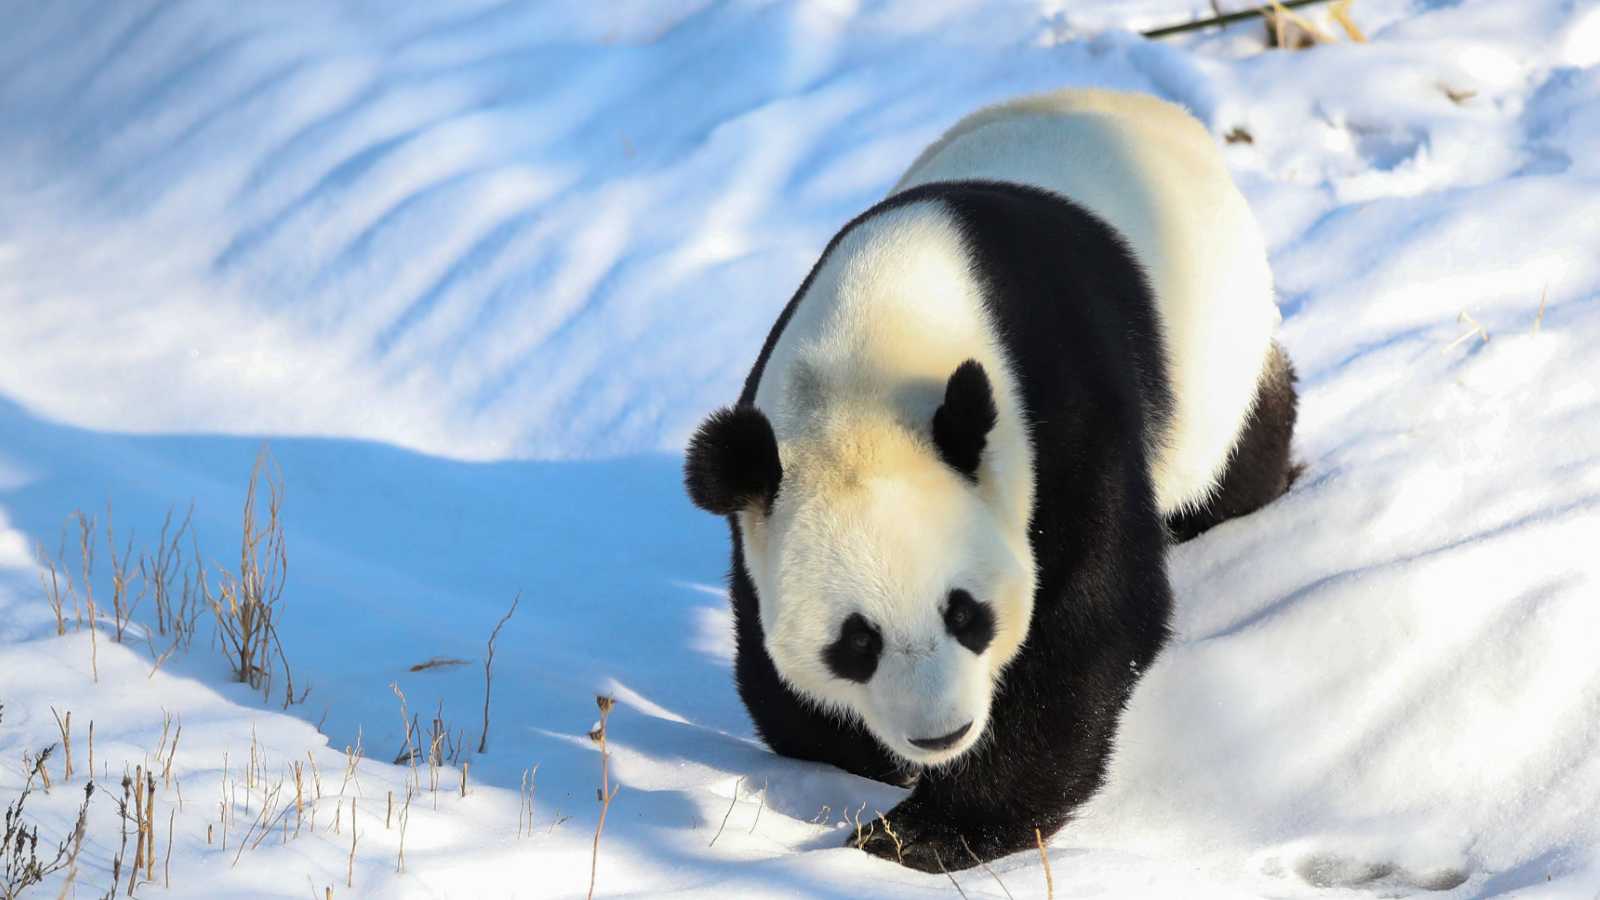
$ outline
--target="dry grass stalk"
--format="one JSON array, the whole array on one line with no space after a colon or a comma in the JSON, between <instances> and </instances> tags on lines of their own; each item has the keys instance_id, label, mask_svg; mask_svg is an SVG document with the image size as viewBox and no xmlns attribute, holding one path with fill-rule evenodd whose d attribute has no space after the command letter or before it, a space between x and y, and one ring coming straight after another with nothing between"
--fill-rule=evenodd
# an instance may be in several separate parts
<instances>
[{"instance_id":1,"label":"dry grass stalk","mask_svg":"<svg viewBox=\"0 0 1600 900\"><path fill-rule=\"evenodd\" d=\"M301 828L304 805L303 766L296 760L291 766L295 787L295 836L298 837Z\"/></svg>"},{"instance_id":2,"label":"dry grass stalk","mask_svg":"<svg viewBox=\"0 0 1600 900\"><path fill-rule=\"evenodd\" d=\"M94 720L91 720L89 725L87 741L88 745L88 758L89 776L92 780L93 773L94 751Z\"/></svg>"},{"instance_id":3,"label":"dry grass stalk","mask_svg":"<svg viewBox=\"0 0 1600 900\"><path fill-rule=\"evenodd\" d=\"M134 805L135 837L136 847L127 888L127 895L132 897L138 880L140 871L144 864L146 820L144 781L143 767L136 767L132 785Z\"/></svg>"},{"instance_id":4,"label":"dry grass stalk","mask_svg":"<svg viewBox=\"0 0 1600 900\"><path fill-rule=\"evenodd\" d=\"M118 803L118 808L121 837L119 848L113 859L113 869L112 890L108 892L107 898L115 893L116 886L120 884L122 867L125 856L128 832L127 828L129 803L132 786L132 778L125 772L121 782L122 796Z\"/></svg>"},{"instance_id":5,"label":"dry grass stalk","mask_svg":"<svg viewBox=\"0 0 1600 900\"><path fill-rule=\"evenodd\" d=\"M39 574L40 584L56 620L57 636L64 636L66 632L65 625L64 600L56 563L45 554L43 544L39 542L36 546L36 555L41 568ZM45 578L48 571L48 580Z\"/></svg>"},{"instance_id":6,"label":"dry grass stalk","mask_svg":"<svg viewBox=\"0 0 1600 900\"><path fill-rule=\"evenodd\" d=\"M1009 900L1015 900L999 877L972 849L965 836L962 834L961 838L964 848L973 861L989 875L996 883Z\"/></svg>"},{"instance_id":7,"label":"dry grass stalk","mask_svg":"<svg viewBox=\"0 0 1600 900\"><path fill-rule=\"evenodd\" d=\"M358 725L358 733L354 746L347 745L345 752L346 756L346 766L343 779L339 793L340 797L344 796L346 788L354 779L359 795L362 791L356 771L357 764L363 756L363 728Z\"/></svg>"},{"instance_id":8,"label":"dry grass stalk","mask_svg":"<svg viewBox=\"0 0 1600 900\"><path fill-rule=\"evenodd\" d=\"M356 798L352 797L352 835L350 852L347 867L347 887L353 888L353 867L357 849L357 837Z\"/></svg>"},{"instance_id":9,"label":"dry grass stalk","mask_svg":"<svg viewBox=\"0 0 1600 900\"><path fill-rule=\"evenodd\" d=\"M97 610L94 598L92 576L94 552L94 521L81 512L75 513L79 526L80 544L80 555L82 567L84 596L91 639L91 664L92 680L98 684L97 649Z\"/></svg>"},{"instance_id":10,"label":"dry grass stalk","mask_svg":"<svg viewBox=\"0 0 1600 900\"><path fill-rule=\"evenodd\" d=\"M175 820L176 810L169 810L169 820L168 841L164 861L164 888L170 890L170 861L173 844L173 835Z\"/></svg>"},{"instance_id":11,"label":"dry grass stalk","mask_svg":"<svg viewBox=\"0 0 1600 900\"><path fill-rule=\"evenodd\" d=\"M1349 11L1354 0L1337 0L1330 8L1330 13L1335 20L1339 24L1351 41L1358 43L1368 43L1368 38L1354 21Z\"/></svg>"},{"instance_id":12,"label":"dry grass stalk","mask_svg":"<svg viewBox=\"0 0 1600 900\"><path fill-rule=\"evenodd\" d=\"M878 814L878 820L893 843L896 851L898 864L904 865L903 854L903 843L893 829L881 810Z\"/></svg>"},{"instance_id":13,"label":"dry grass stalk","mask_svg":"<svg viewBox=\"0 0 1600 900\"><path fill-rule=\"evenodd\" d=\"M946 875L963 900L967 900L967 896L964 891L951 872L948 871L944 865L936 848L929 848L932 850L936 863L939 867L941 872Z\"/></svg>"},{"instance_id":14,"label":"dry grass stalk","mask_svg":"<svg viewBox=\"0 0 1600 900\"><path fill-rule=\"evenodd\" d=\"M387 794L385 821L385 826L386 830L390 830L392 826L393 800L393 793L391 789Z\"/></svg>"},{"instance_id":15,"label":"dry grass stalk","mask_svg":"<svg viewBox=\"0 0 1600 900\"><path fill-rule=\"evenodd\" d=\"M713 846L722 833L737 802L739 789L742 784L743 779L742 775L736 782L730 800L729 806L716 833L708 844L708 848Z\"/></svg>"},{"instance_id":16,"label":"dry grass stalk","mask_svg":"<svg viewBox=\"0 0 1600 900\"><path fill-rule=\"evenodd\" d=\"M600 746L602 783L597 792L597 799L601 807L593 842L591 862L591 875L587 899L592 900L597 876L598 847L610 804L620 790L620 784L613 790L609 783L609 753L607 743L607 723L609 715L614 707L614 699L607 696L597 696L596 701L600 714L599 724L588 736Z\"/></svg>"},{"instance_id":17,"label":"dry grass stalk","mask_svg":"<svg viewBox=\"0 0 1600 900\"><path fill-rule=\"evenodd\" d=\"M107 503L106 538L111 560L112 596L115 640L119 643L123 642L126 630L132 619L133 613L145 595L145 587L142 583L138 595L130 598L130 563L132 559L133 538L130 533L123 551L119 557L114 534L112 507Z\"/></svg>"},{"instance_id":18,"label":"dry grass stalk","mask_svg":"<svg viewBox=\"0 0 1600 900\"><path fill-rule=\"evenodd\" d=\"M1211 0L1210 5L1214 15L1207 18L1156 28L1142 32L1142 36L1149 38L1156 38L1240 22L1270 12L1272 7L1254 7L1230 13L1224 13L1215 0ZM1284 0L1283 6L1290 9L1326 2L1328 0Z\"/></svg>"},{"instance_id":19,"label":"dry grass stalk","mask_svg":"<svg viewBox=\"0 0 1600 900\"><path fill-rule=\"evenodd\" d=\"M247 847L252 848L259 846L260 840L270 833L273 823L272 814L276 807L277 796L283 785L280 781L278 788L265 793L260 812L252 821L243 838L239 843L231 866L236 866L244 851ZM260 837L252 845L251 838L260 828Z\"/></svg>"},{"instance_id":20,"label":"dry grass stalk","mask_svg":"<svg viewBox=\"0 0 1600 900\"><path fill-rule=\"evenodd\" d=\"M1262 9L1261 13L1267 23L1268 47L1296 50L1309 48L1319 44L1334 43L1335 39L1302 15L1285 6L1280 0L1269 0L1270 6Z\"/></svg>"},{"instance_id":21,"label":"dry grass stalk","mask_svg":"<svg viewBox=\"0 0 1600 900\"><path fill-rule=\"evenodd\" d=\"M483 727L477 753L482 754L486 752L490 720L490 693L492 685L492 665L497 637L503 627L515 612L520 602L521 591L519 591L510 607L494 628L488 640L485 661L485 691L483 713Z\"/></svg>"},{"instance_id":22,"label":"dry grass stalk","mask_svg":"<svg viewBox=\"0 0 1600 900\"><path fill-rule=\"evenodd\" d=\"M397 857L397 872L403 875L405 871L405 862L404 851L406 830L409 819L409 809L412 796L412 789L408 786L400 817L400 836Z\"/></svg>"},{"instance_id":23,"label":"dry grass stalk","mask_svg":"<svg viewBox=\"0 0 1600 900\"><path fill-rule=\"evenodd\" d=\"M1053 900L1053 878L1048 855L1042 837L1042 832L1036 827L1036 841L1041 859L1047 886L1047 900Z\"/></svg>"},{"instance_id":24,"label":"dry grass stalk","mask_svg":"<svg viewBox=\"0 0 1600 900\"><path fill-rule=\"evenodd\" d=\"M162 774L164 786L170 786L172 782L171 777L172 768L178 744L181 738L182 730L182 725L180 721L177 730L175 734L164 765Z\"/></svg>"},{"instance_id":25,"label":"dry grass stalk","mask_svg":"<svg viewBox=\"0 0 1600 900\"><path fill-rule=\"evenodd\" d=\"M391 690L399 699L404 735L404 743L401 753L395 758L395 764L409 764L411 768L412 780L419 789L420 782L417 770L417 759L421 750L416 746L415 737L416 730L413 718L409 715L405 695L396 682L391 682Z\"/></svg>"},{"instance_id":26,"label":"dry grass stalk","mask_svg":"<svg viewBox=\"0 0 1600 900\"><path fill-rule=\"evenodd\" d=\"M156 632L163 635L174 634L174 645L189 646L200 609L195 603L192 582L190 577L178 578L185 570L182 542L191 525L193 510L192 503L175 532L171 530L173 511L170 507L165 516L153 556L140 555L139 572L152 598L156 616Z\"/></svg>"},{"instance_id":27,"label":"dry grass stalk","mask_svg":"<svg viewBox=\"0 0 1600 900\"><path fill-rule=\"evenodd\" d=\"M57 723L62 739L62 745L64 752L64 767L63 782L70 781L74 773L70 730L71 722L71 710L67 711L64 718L51 706L51 711Z\"/></svg>"},{"instance_id":28,"label":"dry grass stalk","mask_svg":"<svg viewBox=\"0 0 1600 900\"><path fill-rule=\"evenodd\" d=\"M310 764L313 778L314 799L320 800L322 793L320 781L320 772L318 768L313 754L307 750L307 757Z\"/></svg>"},{"instance_id":29,"label":"dry grass stalk","mask_svg":"<svg viewBox=\"0 0 1600 900\"><path fill-rule=\"evenodd\" d=\"M467 794L468 781L469 777L469 762L463 762L461 767L460 784L460 797L465 798Z\"/></svg>"},{"instance_id":30,"label":"dry grass stalk","mask_svg":"<svg viewBox=\"0 0 1600 900\"><path fill-rule=\"evenodd\" d=\"M1539 334L1545 312L1548 294L1548 285L1541 290L1541 299L1538 312L1536 318L1532 331L1535 335Z\"/></svg>"},{"instance_id":31,"label":"dry grass stalk","mask_svg":"<svg viewBox=\"0 0 1600 900\"><path fill-rule=\"evenodd\" d=\"M1446 353L1475 336L1480 337L1483 343L1487 344L1490 340L1490 335L1484 326L1477 322L1469 313L1462 311L1459 315L1457 320L1458 324L1464 322L1472 326L1471 329L1457 338L1443 349Z\"/></svg>"},{"instance_id":32,"label":"dry grass stalk","mask_svg":"<svg viewBox=\"0 0 1600 900\"><path fill-rule=\"evenodd\" d=\"M524 769L519 790L519 796L520 804L519 809L518 836L531 835L533 822L533 798L536 785L535 781L538 765L536 764L529 769Z\"/></svg>"},{"instance_id":33,"label":"dry grass stalk","mask_svg":"<svg viewBox=\"0 0 1600 900\"><path fill-rule=\"evenodd\" d=\"M759 800L758 808L748 833L753 835L754 834L762 812L764 808L765 801L769 787L768 779L764 779L763 786Z\"/></svg>"},{"instance_id":34,"label":"dry grass stalk","mask_svg":"<svg viewBox=\"0 0 1600 900\"><path fill-rule=\"evenodd\" d=\"M22 756L24 770L28 775L29 780L36 776L40 779L44 792L48 794L52 785L47 766L47 762L55 748L55 744L46 747L36 755L24 749Z\"/></svg>"},{"instance_id":35,"label":"dry grass stalk","mask_svg":"<svg viewBox=\"0 0 1600 900\"><path fill-rule=\"evenodd\" d=\"M156 852L154 833L155 791L155 781L153 773L147 771L145 775L146 779L145 823L146 845L146 870L145 879L153 882L153 869Z\"/></svg>"},{"instance_id":36,"label":"dry grass stalk","mask_svg":"<svg viewBox=\"0 0 1600 900\"><path fill-rule=\"evenodd\" d=\"M290 671L276 628L287 573L287 558L284 528L281 515L284 491L281 475L275 474L267 448L263 446L251 471L243 513L239 570L236 574L221 569L215 596L203 577L198 579L202 598L213 613L236 679L269 693L275 661L282 666L286 684L283 708L304 700L305 694L296 697ZM266 486L266 510L264 522L257 513L259 489L263 481Z\"/></svg>"}]
</instances>

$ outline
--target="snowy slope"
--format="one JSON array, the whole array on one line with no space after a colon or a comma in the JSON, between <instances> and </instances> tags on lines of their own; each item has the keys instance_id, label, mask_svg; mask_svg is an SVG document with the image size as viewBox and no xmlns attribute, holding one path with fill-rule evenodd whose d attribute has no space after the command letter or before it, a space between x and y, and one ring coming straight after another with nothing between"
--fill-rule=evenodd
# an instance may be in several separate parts
<instances>
[{"instance_id":1,"label":"snowy slope","mask_svg":"<svg viewBox=\"0 0 1600 900\"><path fill-rule=\"evenodd\" d=\"M1024 91L1081 83L1147 90L1189 105L1219 137L1243 129L1227 156L1266 230L1303 399L1298 449L1309 472L1291 496L1174 552L1178 638L1136 692L1108 787L1049 848L1056 896L1504 895L1594 897L1600 883L1600 391L1593 377L1600 313L1600 7L1577 0L1357 0L1352 11L1372 41L1292 53L1263 51L1256 23L1154 44L1123 30L1181 21L1210 7L1190 0L1008 4L705 4L327 3L219 4L192 2L0 6L0 465L0 802L18 796L23 754L59 739L51 708L72 710L79 775L27 803L45 838L69 828L85 769L83 730L94 719L100 791L155 754L165 709L183 721L173 787L158 791L158 845L172 811L171 894L185 896L575 896L587 890L601 763L589 739L596 690L615 694L612 771L621 786L599 846L599 895L923 896L956 889L841 848L844 811L889 809L899 791L770 755L755 740L730 683L724 527L681 497L678 449L700 415L733 396L771 321L833 230L882 194L920 147L974 105ZM148 547L168 507L194 504L199 545L219 564L234 559L245 479L263 437L285 473L290 564L282 642L309 699L285 713L234 683L203 637L155 671L145 640L118 646L101 630L93 682L87 631L59 638L40 594L34 546L56 551L67 514L81 509ZM389 791L404 796L398 685L425 719L436 707L476 744L487 636L519 590L524 597L496 650L490 750L413 802L398 874L399 830L382 816ZM254 735L270 786L309 751L322 771L316 830L234 854L264 795L241 780ZM956 876L967 896L1045 896L1040 859L1026 854ZM103 893L118 839L114 804L99 796L76 879L80 894ZM518 835L518 784L537 763L533 835ZM205 842L225 792L233 802L228 850ZM346 747L360 736L369 755L340 797ZM359 796L358 843L348 889L350 798ZM467 664L411 673L436 655ZM103 545L96 592L110 589Z\"/></svg>"}]
</instances>

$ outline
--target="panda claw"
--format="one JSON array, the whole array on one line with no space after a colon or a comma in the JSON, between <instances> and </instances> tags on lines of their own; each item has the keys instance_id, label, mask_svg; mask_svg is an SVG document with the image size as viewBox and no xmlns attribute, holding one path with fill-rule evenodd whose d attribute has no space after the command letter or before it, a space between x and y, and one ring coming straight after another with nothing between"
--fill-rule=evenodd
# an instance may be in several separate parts
<instances>
[{"instance_id":1,"label":"panda claw","mask_svg":"<svg viewBox=\"0 0 1600 900\"><path fill-rule=\"evenodd\" d=\"M845 844L872 855L914 869L931 873L960 871L976 865L978 861L965 847L960 835L923 831L908 823L892 823L885 827L885 822L879 821L863 827L858 836L852 836Z\"/></svg>"}]
</instances>

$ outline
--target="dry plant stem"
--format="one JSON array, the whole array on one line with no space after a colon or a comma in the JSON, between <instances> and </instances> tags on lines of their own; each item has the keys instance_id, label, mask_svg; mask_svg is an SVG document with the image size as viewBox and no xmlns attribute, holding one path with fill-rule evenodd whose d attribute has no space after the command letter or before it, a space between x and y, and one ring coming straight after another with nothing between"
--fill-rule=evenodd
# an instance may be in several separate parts
<instances>
[{"instance_id":1,"label":"dry plant stem","mask_svg":"<svg viewBox=\"0 0 1600 900\"><path fill-rule=\"evenodd\" d=\"M485 661L485 690L483 714L483 727L477 753L482 754L486 752L490 720L490 693L492 685L492 665L496 640L502 628L512 616L520 602L521 591L519 591L505 615L501 618L491 633L487 643L487 651Z\"/></svg>"},{"instance_id":2,"label":"dry plant stem","mask_svg":"<svg viewBox=\"0 0 1600 900\"><path fill-rule=\"evenodd\" d=\"M713 846L722 833L726 825L737 802L739 789L743 780L742 775L736 782L730 801L729 806L716 833L708 844L708 848Z\"/></svg>"},{"instance_id":3,"label":"dry plant stem","mask_svg":"<svg viewBox=\"0 0 1600 900\"><path fill-rule=\"evenodd\" d=\"M143 769L139 766L135 771L133 786L133 793L136 828L136 848L128 888L128 895L132 896L140 871L143 866L145 846L145 823L146 815L144 806Z\"/></svg>"},{"instance_id":4,"label":"dry plant stem","mask_svg":"<svg viewBox=\"0 0 1600 900\"><path fill-rule=\"evenodd\" d=\"M119 643L123 642L126 629L130 623L134 610L143 597L144 589L133 599L129 600L129 565L132 555L132 535L127 541L123 553L119 556L116 549L111 506L108 502L106 512L106 532L107 544L111 559L112 592L115 640Z\"/></svg>"},{"instance_id":5,"label":"dry plant stem","mask_svg":"<svg viewBox=\"0 0 1600 900\"><path fill-rule=\"evenodd\" d=\"M92 780L93 771L94 753L94 720L91 720L89 725L88 734L88 756L89 776Z\"/></svg>"},{"instance_id":6,"label":"dry plant stem","mask_svg":"<svg viewBox=\"0 0 1600 900\"><path fill-rule=\"evenodd\" d=\"M987 873L989 874L1009 900L1015 900L999 877L972 849L965 836L962 834L961 838L964 848L975 863Z\"/></svg>"},{"instance_id":7,"label":"dry plant stem","mask_svg":"<svg viewBox=\"0 0 1600 900\"><path fill-rule=\"evenodd\" d=\"M878 814L878 819L881 823L886 833L890 838L894 845L896 850L897 860L899 864L904 865L903 854L903 844L890 825L884 814L880 811Z\"/></svg>"},{"instance_id":8,"label":"dry plant stem","mask_svg":"<svg viewBox=\"0 0 1600 900\"><path fill-rule=\"evenodd\" d=\"M765 800L769 786L769 781L764 779L762 791L757 811L748 833L753 835L764 807Z\"/></svg>"},{"instance_id":9,"label":"dry plant stem","mask_svg":"<svg viewBox=\"0 0 1600 900\"><path fill-rule=\"evenodd\" d=\"M36 555L41 567L39 574L40 582L56 620L57 636L64 636L65 632L64 605L55 561L48 558L41 543L36 543ZM49 577L46 582L46 570Z\"/></svg>"},{"instance_id":10,"label":"dry plant stem","mask_svg":"<svg viewBox=\"0 0 1600 900\"><path fill-rule=\"evenodd\" d=\"M223 644L238 681L270 692L274 654L283 665L286 686L284 708L296 701L292 679L277 631L276 620L287 574L287 557L282 517L283 483L272 467L268 449L264 444L252 468L244 505L239 568L237 574L220 570L217 592L214 596L202 576L199 580L201 594L214 615ZM257 514L259 486L264 481L267 488L265 523Z\"/></svg>"},{"instance_id":11,"label":"dry plant stem","mask_svg":"<svg viewBox=\"0 0 1600 900\"><path fill-rule=\"evenodd\" d=\"M412 789L408 786L404 803L400 816L400 835L397 858L397 872L401 874L405 873L405 862L404 851L406 831L409 818L409 810L412 793Z\"/></svg>"},{"instance_id":12,"label":"dry plant stem","mask_svg":"<svg viewBox=\"0 0 1600 900\"><path fill-rule=\"evenodd\" d=\"M945 867L938 853L937 849L932 848L936 863L939 867L941 872L945 874L957 891L963 900L967 900L967 896L962 888L951 873Z\"/></svg>"},{"instance_id":13,"label":"dry plant stem","mask_svg":"<svg viewBox=\"0 0 1600 900\"><path fill-rule=\"evenodd\" d=\"M146 777L145 829L146 833L146 881L153 881L153 869L156 850L154 835L155 789L155 781L153 773L147 772Z\"/></svg>"},{"instance_id":14,"label":"dry plant stem","mask_svg":"<svg viewBox=\"0 0 1600 900\"><path fill-rule=\"evenodd\" d=\"M1248 20L1263 15L1271 10L1270 6L1256 7L1225 14L1220 13L1211 17L1171 26L1165 26L1143 32L1142 37L1155 38ZM1283 4L1286 8L1293 9L1317 3L1328 2L1328 0L1287 0Z\"/></svg>"},{"instance_id":15,"label":"dry plant stem","mask_svg":"<svg viewBox=\"0 0 1600 900\"><path fill-rule=\"evenodd\" d=\"M178 743L181 738L182 730L182 725L180 721L176 732L163 769L163 778L164 784L170 785L172 767Z\"/></svg>"},{"instance_id":16,"label":"dry plant stem","mask_svg":"<svg viewBox=\"0 0 1600 900\"><path fill-rule=\"evenodd\" d=\"M391 690L397 697L400 703L400 710L404 732L405 744L401 755L395 760L397 764L409 762L412 773L412 780L420 787L417 771L417 757L420 751L414 742L415 729L412 718L408 714L406 698L403 692L399 687L397 682L391 682Z\"/></svg>"},{"instance_id":17,"label":"dry plant stem","mask_svg":"<svg viewBox=\"0 0 1600 900\"><path fill-rule=\"evenodd\" d=\"M173 832L175 820L176 810L171 810L169 813L169 823L168 842L164 859L164 887L170 890L170 861L173 843Z\"/></svg>"},{"instance_id":18,"label":"dry plant stem","mask_svg":"<svg viewBox=\"0 0 1600 900\"><path fill-rule=\"evenodd\" d=\"M1539 334L1542 324L1542 320L1544 316L1546 307L1548 292L1547 286L1541 291L1541 299L1538 312L1532 332L1535 335Z\"/></svg>"},{"instance_id":19,"label":"dry plant stem","mask_svg":"<svg viewBox=\"0 0 1600 900\"><path fill-rule=\"evenodd\" d=\"M64 768L63 781L70 781L74 773L70 732L71 720L71 710L67 711L64 718L51 706L51 711L57 723L62 739L62 744L64 751Z\"/></svg>"},{"instance_id":20,"label":"dry plant stem","mask_svg":"<svg viewBox=\"0 0 1600 900\"><path fill-rule=\"evenodd\" d=\"M352 832L351 847L347 867L347 887L353 888L353 867L356 854L357 840L356 798L352 798Z\"/></svg>"},{"instance_id":21,"label":"dry plant stem","mask_svg":"<svg viewBox=\"0 0 1600 900\"><path fill-rule=\"evenodd\" d=\"M82 565L84 598L87 610L91 644L91 670L93 683L98 683L97 651L97 610L94 598L92 576L94 549L94 522L81 512L75 514L79 524L80 540L80 554Z\"/></svg>"},{"instance_id":22,"label":"dry plant stem","mask_svg":"<svg viewBox=\"0 0 1600 900\"><path fill-rule=\"evenodd\" d=\"M1352 41L1358 43L1366 43L1368 39L1364 33L1354 21L1349 12L1353 0L1337 0L1330 9L1331 14Z\"/></svg>"},{"instance_id":23,"label":"dry plant stem","mask_svg":"<svg viewBox=\"0 0 1600 900\"><path fill-rule=\"evenodd\" d=\"M606 729L608 717L614 706L614 698L603 696L596 696L596 702L601 716L597 727L589 736L598 743L601 756L602 784L596 795L601 807L593 842L591 862L591 875L587 899L592 900L597 876L598 846L610 804L620 789L620 785L614 791L609 784L609 758Z\"/></svg>"},{"instance_id":24,"label":"dry plant stem","mask_svg":"<svg viewBox=\"0 0 1600 900\"><path fill-rule=\"evenodd\" d=\"M1051 871L1049 858L1042 837L1042 832L1036 827L1036 841L1041 858L1047 886L1047 900L1053 900L1053 877Z\"/></svg>"}]
</instances>

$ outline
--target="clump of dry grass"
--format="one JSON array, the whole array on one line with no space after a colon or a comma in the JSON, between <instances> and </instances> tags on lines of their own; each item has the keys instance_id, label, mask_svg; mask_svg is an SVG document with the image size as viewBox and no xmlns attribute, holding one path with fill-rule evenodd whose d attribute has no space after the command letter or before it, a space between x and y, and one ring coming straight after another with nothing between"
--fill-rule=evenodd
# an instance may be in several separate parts
<instances>
[{"instance_id":1,"label":"clump of dry grass","mask_svg":"<svg viewBox=\"0 0 1600 900\"><path fill-rule=\"evenodd\" d=\"M272 465L269 451L263 446L251 470L243 513L239 571L219 570L217 592L213 594L203 575L199 580L201 595L214 615L217 628L237 680L269 694L277 663L282 669L285 685L283 708L305 699L305 693L296 696L288 663L277 630L288 565L284 528L281 515L284 492L283 480ZM264 482L266 490L266 508L264 521L258 514L259 489Z\"/></svg>"},{"instance_id":2,"label":"clump of dry grass","mask_svg":"<svg viewBox=\"0 0 1600 900\"><path fill-rule=\"evenodd\" d=\"M186 534L192 537L191 526L194 510L191 504L176 530L172 530L173 510L169 508L163 521L154 554L141 554L138 567L140 575L152 599L155 613L154 633L162 636L173 635L173 646L188 647L192 642L201 608L197 598L195 569L199 564L197 549L194 558L186 567L183 550L183 540Z\"/></svg>"},{"instance_id":3,"label":"clump of dry grass","mask_svg":"<svg viewBox=\"0 0 1600 900\"><path fill-rule=\"evenodd\" d=\"M85 836L87 815L95 787L91 781L85 784L83 800L78 811L73 829L59 841L51 853L47 844L45 858L39 855L40 839L37 824L30 828L24 818L27 801L32 792L33 778L30 773L19 795L5 810L3 831L0 835L0 897L10 900L20 896L25 889L37 885L56 872L69 870L67 884L63 886L63 896L70 885Z\"/></svg>"}]
</instances>

